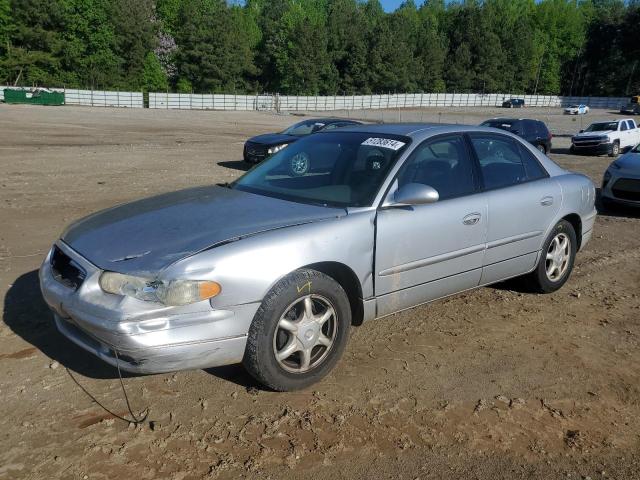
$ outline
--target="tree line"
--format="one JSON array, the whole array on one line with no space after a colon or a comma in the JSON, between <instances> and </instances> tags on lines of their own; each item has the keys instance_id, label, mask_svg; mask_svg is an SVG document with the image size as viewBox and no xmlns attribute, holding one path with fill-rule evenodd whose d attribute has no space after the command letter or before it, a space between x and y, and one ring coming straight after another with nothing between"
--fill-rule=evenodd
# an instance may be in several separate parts
<instances>
[{"instance_id":1,"label":"tree line","mask_svg":"<svg viewBox=\"0 0 640 480\"><path fill-rule=\"evenodd\" d=\"M378 0L247 0L241 3L207 0L0 0L0 84L35 85L81 88L213 93L274 92L305 95L360 94L395 92L506 92L604 96L640 94L640 0L466 0L462 2L428 0L419 6L408 0L392 13L385 12Z\"/></svg>"}]
</instances>

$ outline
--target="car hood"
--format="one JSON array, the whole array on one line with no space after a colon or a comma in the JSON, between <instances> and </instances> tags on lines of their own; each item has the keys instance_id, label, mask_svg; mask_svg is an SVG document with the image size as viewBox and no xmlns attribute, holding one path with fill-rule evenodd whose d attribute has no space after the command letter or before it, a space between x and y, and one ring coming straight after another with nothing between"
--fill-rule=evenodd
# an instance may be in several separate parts
<instances>
[{"instance_id":1,"label":"car hood","mask_svg":"<svg viewBox=\"0 0 640 480\"><path fill-rule=\"evenodd\" d=\"M618 158L615 162L620 168L620 169L632 171L637 174L640 174L640 153L628 153Z\"/></svg>"},{"instance_id":2,"label":"car hood","mask_svg":"<svg viewBox=\"0 0 640 480\"><path fill-rule=\"evenodd\" d=\"M590 137L602 136L605 136L610 134L614 132L611 130L607 130L609 131L603 131L585 132L579 133L575 135L574 134L574 138Z\"/></svg>"},{"instance_id":3,"label":"car hood","mask_svg":"<svg viewBox=\"0 0 640 480\"><path fill-rule=\"evenodd\" d=\"M252 137L247 141L249 142L266 145L273 145L285 143L290 143L295 141L299 139L299 136L288 135L280 133L269 133Z\"/></svg>"},{"instance_id":4,"label":"car hood","mask_svg":"<svg viewBox=\"0 0 640 480\"><path fill-rule=\"evenodd\" d=\"M118 206L93 214L70 225L62 235L61 240L101 269L136 275L154 275L174 262L203 250L247 236L279 228L344 216L346 211L341 209L301 204L216 186L206 186L161 195Z\"/></svg>"}]
</instances>

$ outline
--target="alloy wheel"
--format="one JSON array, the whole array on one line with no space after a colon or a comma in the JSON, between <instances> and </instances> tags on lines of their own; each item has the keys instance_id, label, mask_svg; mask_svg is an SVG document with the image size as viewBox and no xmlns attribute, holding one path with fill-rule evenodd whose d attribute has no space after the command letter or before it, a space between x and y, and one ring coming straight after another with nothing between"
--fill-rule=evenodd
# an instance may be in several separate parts
<instances>
[{"instance_id":1,"label":"alloy wheel","mask_svg":"<svg viewBox=\"0 0 640 480\"><path fill-rule=\"evenodd\" d=\"M300 298L290 304L278 322L273 339L273 351L278 364L285 370L291 373L305 373L315 368L325 360L335 341L338 327L338 320L336 310L328 299L322 296L312 294Z\"/></svg>"},{"instance_id":2,"label":"alloy wheel","mask_svg":"<svg viewBox=\"0 0 640 480\"><path fill-rule=\"evenodd\" d=\"M555 282L559 281L568 269L571 253L571 247L570 240L567 234L563 233L559 233L554 237L549 246L546 255L546 271L547 277L550 281Z\"/></svg>"}]
</instances>

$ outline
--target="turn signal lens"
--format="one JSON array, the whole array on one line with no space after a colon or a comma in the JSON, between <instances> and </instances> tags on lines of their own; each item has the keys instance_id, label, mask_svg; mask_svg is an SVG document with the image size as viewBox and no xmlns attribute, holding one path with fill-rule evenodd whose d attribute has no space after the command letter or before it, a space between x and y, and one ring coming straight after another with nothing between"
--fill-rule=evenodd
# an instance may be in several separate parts
<instances>
[{"instance_id":1,"label":"turn signal lens","mask_svg":"<svg viewBox=\"0 0 640 480\"><path fill-rule=\"evenodd\" d=\"M197 302L211 298L217 295L221 292L221 287L218 283L210 281L175 280L166 283L162 283L157 287L156 294L159 300L166 305L175 306L185 305Z\"/></svg>"},{"instance_id":2,"label":"turn signal lens","mask_svg":"<svg viewBox=\"0 0 640 480\"><path fill-rule=\"evenodd\" d=\"M217 295L221 292L221 288L219 284L215 282L209 281L200 282L199 290L200 288L200 299L208 299L213 297Z\"/></svg>"}]
</instances>

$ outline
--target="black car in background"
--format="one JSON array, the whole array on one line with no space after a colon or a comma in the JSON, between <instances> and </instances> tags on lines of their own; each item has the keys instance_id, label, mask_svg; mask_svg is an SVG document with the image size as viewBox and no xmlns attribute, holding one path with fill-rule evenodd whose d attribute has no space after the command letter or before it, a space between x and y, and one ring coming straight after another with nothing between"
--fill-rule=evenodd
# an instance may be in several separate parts
<instances>
[{"instance_id":1,"label":"black car in background","mask_svg":"<svg viewBox=\"0 0 640 480\"><path fill-rule=\"evenodd\" d=\"M524 107L525 103L524 99L515 98L511 98L503 102L502 105L503 108L520 108Z\"/></svg>"},{"instance_id":2,"label":"black car in background","mask_svg":"<svg viewBox=\"0 0 640 480\"><path fill-rule=\"evenodd\" d=\"M542 152L546 154L551 151L552 143L552 135L545 124L542 121L531 119L499 118L495 118L483 122L481 126L497 128L511 132L523 138L527 141L532 144Z\"/></svg>"},{"instance_id":3,"label":"black car in background","mask_svg":"<svg viewBox=\"0 0 640 480\"><path fill-rule=\"evenodd\" d=\"M259 163L269 156L284 148L288 145L296 141L300 138L320 131L343 127L347 126L358 125L362 123L357 121L337 118L317 118L302 121L291 126L281 132L264 134L253 137L247 140L244 146L243 157L246 162L253 163Z\"/></svg>"}]
</instances>

